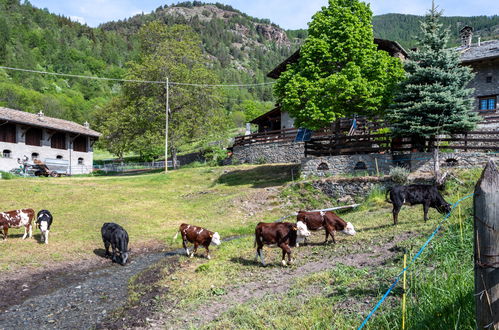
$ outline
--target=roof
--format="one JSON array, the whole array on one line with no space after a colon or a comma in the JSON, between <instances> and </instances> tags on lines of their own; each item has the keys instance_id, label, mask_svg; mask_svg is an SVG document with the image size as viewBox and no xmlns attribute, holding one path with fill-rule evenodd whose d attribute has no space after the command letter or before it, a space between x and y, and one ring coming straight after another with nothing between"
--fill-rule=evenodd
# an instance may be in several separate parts
<instances>
[{"instance_id":1,"label":"roof","mask_svg":"<svg viewBox=\"0 0 499 330\"><path fill-rule=\"evenodd\" d=\"M252 120L250 123L254 124L258 124L269 119L274 117L278 117L280 118L281 111L280 107L277 107L267 112Z\"/></svg>"},{"instance_id":2,"label":"roof","mask_svg":"<svg viewBox=\"0 0 499 330\"><path fill-rule=\"evenodd\" d=\"M392 56L400 52L404 57L408 56L407 52L398 42L384 39L375 38L373 43L377 44L378 50L383 50L388 52ZM296 52L286 59L270 72L266 76L271 78L276 79L287 69L287 65L298 61L300 57L300 48Z\"/></svg>"},{"instance_id":3,"label":"roof","mask_svg":"<svg viewBox=\"0 0 499 330\"><path fill-rule=\"evenodd\" d=\"M64 120L56 118L48 117L44 115L40 116L37 114L1 107L0 108L0 121L5 121L14 123L34 126L68 132L94 137L101 137L100 133L84 126L71 121Z\"/></svg>"},{"instance_id":4,"label":"roof","mask_svg":"<svg viewBox=\"0 0 499 330\"><path fill-rule=\"evenodd\" d=\"M469 63L482 60L488 60L496 58L499 58L499 40L493 40L489 41L485 41L480 43L480 47L478 44L474 44L470 47L462 49L462 47L456 49L461 52L461 61L464 63Z\"/></svg>"}]
</instances>

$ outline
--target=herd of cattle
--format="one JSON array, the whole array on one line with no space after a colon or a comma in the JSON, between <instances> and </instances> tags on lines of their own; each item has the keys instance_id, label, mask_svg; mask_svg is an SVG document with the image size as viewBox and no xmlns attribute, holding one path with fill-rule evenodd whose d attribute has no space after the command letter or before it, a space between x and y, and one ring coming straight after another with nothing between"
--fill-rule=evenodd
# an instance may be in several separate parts
<instances>
[{"instance_id":1,"label":"herd of cattle","mask_svg":"<svg viewBox=\"0 0 499 330\"><path fill-rule=\"evenodd\" d=\"M288 258L288 263L292 263L291 252L291 247L298 247L300 243L305 243L312 231L325 230L325 245L328 241L329 235L336 244L334 233L339 232L349 235L356 235L353 224L345 221L331 211L323 212L324 211L313 212L299 211L297 214L296 223L283 222L265 223L261 222L256 225L255 232L256 261L259 257L264 266L263 245L274 246L282 248L282 266L286 265L286 254ZM427 214L430 207L434 208L441 213L447 213L451 211L451 205L445 201L435 186L427 185L410 185L406 186L396 186L387 191L387 201L393 204L393 217L394 225L398 224L398 214L403 204L411 205L422 204L424 211L424 220L427 221ZM110 256L113 262L125 265L129 257L129 251L128 247L129 239L128 234L124 228L114 223L104 223L101 229L102 238L107 256ZM209 244L220 245L221 239L219 234L197 226L182 223L174 239L181 233L184 248L187 256L193 257L200 245L206 249L206 257L210 259ZM35 214L34 209L28 209L0 212L0 229L3 229L3 238L7 240L8 228L24 228L23 240L28 236L32 238L32 221ZM53 220L52 214L46 210L42 210L37 213L36 226L41 230L41 240L48 244L49 231ZM193 244L193 250L189 252L188 242ZM108 252L111 245L112 253Z\"/></svg>"}]
</instances>

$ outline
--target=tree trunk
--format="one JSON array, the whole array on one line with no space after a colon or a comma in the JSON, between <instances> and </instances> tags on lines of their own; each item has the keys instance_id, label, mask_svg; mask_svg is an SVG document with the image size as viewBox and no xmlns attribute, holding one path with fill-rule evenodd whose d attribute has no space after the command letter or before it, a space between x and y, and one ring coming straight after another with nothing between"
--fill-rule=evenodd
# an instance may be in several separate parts
<instances>
[{"instance_id":1,"label":"tree trunk","mask_svg":"<svg viewBox=\"0 0 499 330\"><path fill-rule=\"evenodd\" d=\"M477 329L499 329L499 172L494 162L490 160L475 188L474 203L474 245L475 277L475 300Z\"/></svg>"},{"instance_id":2,"label":"tree trunk","mask_svg":"<svg viewBox=\"0 0 499 330\"><path fill-rule=\"evenodd\" d=\"M177 163L177 152L176 148L172 147L171 149L172 161L173 169L177 169L178 168Z\"/></svg>"}]
</instances>

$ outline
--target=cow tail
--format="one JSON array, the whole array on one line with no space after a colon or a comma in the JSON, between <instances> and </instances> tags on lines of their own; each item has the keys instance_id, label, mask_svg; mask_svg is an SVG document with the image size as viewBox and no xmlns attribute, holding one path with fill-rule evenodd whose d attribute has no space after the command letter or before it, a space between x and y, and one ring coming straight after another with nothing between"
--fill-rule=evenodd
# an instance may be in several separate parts
<instances>
[{"instance_id":1,"label":"cow tail","mask_svg":"<svg viewBox=\"0 0 499 330\"><path fill-rule=\"evenodd\" d=\"M180 232L181 231L177 231L173 238L173 240L176 240L177 239L178 235Z\"/></svg>"},{"instance_id":2,"label":"cow tail","mask_svg":"<svg viewBox=\"0 0 499 330\"><path fill-rule=\"evenodd\" d=\"M392 188L389 188L386 193L385 195L385 199L388 203L392 203L393 205L393 202L389 196L390 192L391 192Z\"/></svg>"}]
</instances>

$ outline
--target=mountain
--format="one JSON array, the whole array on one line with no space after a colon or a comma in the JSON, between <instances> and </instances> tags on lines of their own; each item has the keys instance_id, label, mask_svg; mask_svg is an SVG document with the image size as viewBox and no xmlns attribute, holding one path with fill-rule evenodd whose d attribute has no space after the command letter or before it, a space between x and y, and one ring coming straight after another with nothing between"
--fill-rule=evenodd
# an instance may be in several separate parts
<instances>
[{"instance_id":1,"label":"mountain","mask_svg":"<svg viewBox=\"0 0 499 330\"><path fill-rule=\"evenodd\" d=\"M417 46L416 39L420 32L420 22L423 18L422 16L399 14L386 14L373 17L374 32L376 37L398 41L406 50ZM469 26L474 27L474 36L480 36L482 40L499 39L499 15L492 16L479 16L463 17L459 16L447 17L442 17L441 21L445 27L450 29L451 35L451 40L449 46L455 46L459 45L459 30L465 26Z\"/></svg>"},{"instance_id":2,"label":"mountain","mask_svg":"<svg viewBox=\"0 0 499 330\"><path fill-rule=\"evenodd\" d=\"M158 19L167 24L187 24L200 34L207 63L225 83L260 83L269 80L265 76L275 65L288 56L298 47L299 38L290 39L285 31L269 21L251 17L228 6L217 4L203 4L199 2L186 2L171 6L161 6L151 13L137 15L123 21L109 22L93 29L62 16L51 14L47 10L34 7L28 1L10 0L0 0L0 65L44 71L115 78L122 78L126 71L126 63L137 58L139 47L136 33L142 25ZM41 75L0 69L0 105L32 112L44 111L46 115L82 122L86 120L92 122L95 112L120 91L120 84L115 82ZM259 103L272 100L271 86L246 89L226 89L225 107L229 110L248 99Z\"/></svg>"}]
</instances>

